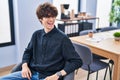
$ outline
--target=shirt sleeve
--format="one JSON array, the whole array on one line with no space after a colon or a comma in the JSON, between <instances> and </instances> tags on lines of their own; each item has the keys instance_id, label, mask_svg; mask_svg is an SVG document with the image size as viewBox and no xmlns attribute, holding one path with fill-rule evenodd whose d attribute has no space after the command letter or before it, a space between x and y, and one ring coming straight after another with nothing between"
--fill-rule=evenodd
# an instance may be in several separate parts
<instances>
[{"instance_id":1,"label":"shirt sleeve","mask_svg":"<svg viewBox=\"0 0 120 80\"><path fill-rule=\"evenodd\" d=\"M64 68L64 69L66 72L68 74L72 72L76 69L77 69L82 66L82 61L80 57L76 51L75 50L72 43L68 37L65 37L63 40L62 47L62 51L65 61L66 59L66 64Z\"/></svg>"},{"instance_id":2,"label":"shirt sleeve","mask_svg":"<svg viewBox=\"0 0 120 80\"><path fill-rule=\"evenodd\" d=\"M22 63L28 63L29 64L31 56L33 55L33 45L35 37L35 32L32 36L32 37L27 47L24 52L22 59Z\"/></svg>"}]
</instances>

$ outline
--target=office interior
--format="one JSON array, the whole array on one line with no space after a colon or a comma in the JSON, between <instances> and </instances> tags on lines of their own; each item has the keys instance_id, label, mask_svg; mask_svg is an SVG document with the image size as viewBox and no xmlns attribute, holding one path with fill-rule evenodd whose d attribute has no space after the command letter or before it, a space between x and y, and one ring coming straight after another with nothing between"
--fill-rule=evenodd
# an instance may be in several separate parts
<instances>
[{"instance_id":1,"label":"office interior","mask_svg":"<svg viewBox=\"0 0 120 80\"><path fill-rule=\"evenodd\" d=\"M0 68L2 68L21 62L22 56L24 51L27 46L29 41L30 41L32 34L35 30L42 29L41 25L36 16L36 7L40 4L45 2L49 2L52 3L57 6L59 6L61 6L57 4L60 2L56 3L59 0L12 0L13 2L13 9L14 25L14 38L15 44L6 46L1 46L0 49ZM77 0L75 1L79 1L75 3L77 3L79 2L79 7L78 4L75 4L70 2L71 4L69 5L75 6L74 11L75 15L76 14L80 12L84 12L89 13L87 14L94 16L98 16L99 18L99 13L103 13L105 12L101 12L96 9L101 6L97 6L103 3L98 4L99 2L99 0ZM112 0L104 0L104 4L102 5L107 5L107 4L112 2ZM93 20L95 21L92 21L94 27L92 28L94 29L98 27L96 27L97 23L97 20ZM107 21L105 25L100 25L103 23L99 24L100 27L109 26L109 22ZM74 3L74 0L66 0L65 5L67 2L68 1L73 1ZM107 20L104 21L103 20L105 19L99 19L104 22ZM61 9L58 7L59 11ZM107 12L105 11L102 7L103 11ZM59 23L56 23L56 27L57 25ZM116 24L114 24L112 25L116 26ZM57 17L57 18L61 18L59 17L61 16ZM110 4L108 7L108 9L110 5L111 6ZM107 13L108 16L109 16L108 14L110 13ZM64 4L64 2L61 3ZM107 16L107 19L109 18ZM102 11L101 8L100 10ZM106 18L106 15L104 15L105 16ZM76 8L78 9L75 9ZM7 36L7 33L6 34Z\"/></svg>"}]
</instances>

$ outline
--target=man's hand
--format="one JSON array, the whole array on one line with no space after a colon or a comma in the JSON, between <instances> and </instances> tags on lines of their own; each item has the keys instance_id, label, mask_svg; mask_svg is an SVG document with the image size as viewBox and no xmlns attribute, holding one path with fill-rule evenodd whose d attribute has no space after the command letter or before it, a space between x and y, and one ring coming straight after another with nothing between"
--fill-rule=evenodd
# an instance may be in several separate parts
<instances>
[{"instance_id":1,"label":"man's hand","mask_svg":"<svg viewBox=\"0 0 120 80\"><path fill-rule=\"evenodd\" d=\"M22 66L22 77L24 78L28 78L30 80L32 74L27 64L28 63L24 63Z\"/></svg>"},{"instance_id":2,"label":"man's hand","mask_svg":"<svg viewBox=\"0 0 120 80\"><path fill-rule=\"evenodd\" d=\"M58 80L59 79L59 75L58 77L55 73L54 75L49 76L44 79L47 80Z\"/></svg>"},{"instance_id":3,"label":"man's hand","mask_svg":"<svg viewBox=\"0 0 120 80\"><path fill-rule=\"evenodd\" d=\"M44 79L46 80L58 80L59 78L60 77L56 74L49 76ZM60 71L62 76L65 76L67 73L63 70Z\"/></svg>"}]
</instances>

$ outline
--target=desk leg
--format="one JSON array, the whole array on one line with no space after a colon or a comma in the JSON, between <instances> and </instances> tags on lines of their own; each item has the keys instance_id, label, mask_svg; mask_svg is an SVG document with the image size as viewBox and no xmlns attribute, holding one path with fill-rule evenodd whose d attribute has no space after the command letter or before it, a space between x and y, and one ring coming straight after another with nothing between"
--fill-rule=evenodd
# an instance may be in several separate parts
<instances>
[{"instance_id":1,"label":"desk leg","mask_svg":"<svg viewBox=\"0 0 120 80\"><path fill-rule=\"evenodd\" d=\"M120 80L120 55L118 58L117 56L115 60L114 58L114 67L113 76L113 80Z\"/></svg>"}]
</instances>

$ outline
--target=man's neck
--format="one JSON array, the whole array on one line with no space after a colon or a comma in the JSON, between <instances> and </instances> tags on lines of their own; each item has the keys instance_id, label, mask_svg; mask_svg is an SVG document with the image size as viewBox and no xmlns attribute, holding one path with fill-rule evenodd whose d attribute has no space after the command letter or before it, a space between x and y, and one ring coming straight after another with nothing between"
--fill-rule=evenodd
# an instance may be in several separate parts
<instances>
[{"instance_id":1,"label":"man's neck","mask_svg":"<svg viewBox=\"0 0 120 80\"><path fill-rule=\"evenodd\" d=\"M44 28L45 33L51 32L50 31L54 28L50 29Z\"/></svg>"},{"instance_id":2,"label":"man's neck","mask_svg":"<svg viewBox=\"0 0 120 80\"><path fill-rule=\"evenodd\" d=\"M45 33L47 33L51 31L52 29L51 30L49 29L44 28Z\"/></svg>"}]
</instances>

